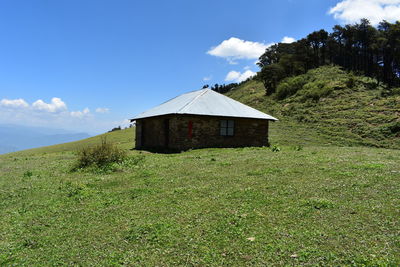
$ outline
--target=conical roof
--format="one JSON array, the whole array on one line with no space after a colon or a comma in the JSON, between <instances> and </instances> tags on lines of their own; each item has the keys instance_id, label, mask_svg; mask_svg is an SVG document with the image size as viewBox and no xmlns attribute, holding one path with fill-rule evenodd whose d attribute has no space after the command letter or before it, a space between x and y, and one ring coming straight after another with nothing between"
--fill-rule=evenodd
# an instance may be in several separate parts
<instances>
[{"instance_id":1,"label":"conical roof","mask_svg":"<svg viewBox=\"0 0 400 267\"><path fill-rule=\"evenodd\" d=\"M219 116L227 117L250 118L270 120L276 121L277 119L267 114L239 102L222 94L216 92L210 89L203 89L183 94L161 104L136 116L132 120L171 114L187 114L196 115Z\"/></svg>"}]
</instances>

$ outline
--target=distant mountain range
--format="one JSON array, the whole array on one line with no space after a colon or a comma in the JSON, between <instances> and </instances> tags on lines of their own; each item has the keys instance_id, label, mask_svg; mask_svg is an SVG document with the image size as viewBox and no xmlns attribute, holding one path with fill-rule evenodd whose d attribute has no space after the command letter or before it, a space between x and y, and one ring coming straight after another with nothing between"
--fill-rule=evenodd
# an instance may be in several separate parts
<instances>
[{"instance_id":1,"label":"distant mountain range","mask_svg":"<svg viewBox=\"0 0 400 267\"><path fill-rule=\"evenodd\" d=\"M90 135L86 133L80 133L59 129L55 129L36 127L23 126L17 125L5 124L1 125L0 123L0 154L2 154L16 151L44 146L52 145L84 139L90 137Z\"/></svg>"}]
</instances>

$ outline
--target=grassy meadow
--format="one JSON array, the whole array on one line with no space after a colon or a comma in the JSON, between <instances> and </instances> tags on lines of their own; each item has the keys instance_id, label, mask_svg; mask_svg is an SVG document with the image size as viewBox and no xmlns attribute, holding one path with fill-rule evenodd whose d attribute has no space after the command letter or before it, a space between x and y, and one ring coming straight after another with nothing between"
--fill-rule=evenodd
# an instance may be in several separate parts
<instances>
[{"instance_id":1,"label":"grassy meadow","mask_svg":"<svg viewBox=\"0 0 400 267\"><path fill-rule=\"evenodd\" d=\"M76 149L92 142L101 142L99 137L78 142L8 154L0 156L0 218L0 265L47 266L57 265L150 266L190 266L207 265L211 266L282 265L338 265L395 266L400 264L400 151L380 148L327 146L323 138L313 139L314 143L297 146L288 139L286 145L279 146L280 151L274 152L268 148L203 149L174 154L159 154L129 150L132 146L133 130L129 129L106 134L108 140L119 143L120 147L128 150L129 156L136 159L132 165L122 166L114 172L70 171L76 160ZM277 122L271 132L284 142L284 135L292 131L289 124L279 129Z\"/></svg>"}]
</instances>

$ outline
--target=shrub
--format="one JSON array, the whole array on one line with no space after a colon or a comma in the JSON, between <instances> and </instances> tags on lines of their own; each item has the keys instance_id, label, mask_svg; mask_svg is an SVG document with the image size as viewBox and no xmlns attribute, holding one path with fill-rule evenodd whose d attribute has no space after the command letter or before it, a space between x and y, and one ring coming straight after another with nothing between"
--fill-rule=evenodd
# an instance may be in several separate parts
<instances>
[{"instance_id":1,"label":"shrub","mask_svg":"<svg viewBox=\"0 0 400 267\"><path fill-rule=\"evenodd\" d=\"M123 150L119 148L115 145L110 143L107 143L106 139L102 139L101 144L89 147L85 147L81 149L78 153L78 159L77 163L76 168L97 167L104 167L111 164L116 163L122 163L127 157L127 153Z\"/></svg>"},{"instance_id":2,"label":"shrub","mask_svg":"<svg viewBox=\"0 0 400 267\"><path fill-rule=\"evenodd\" d=\"M279 147L275 145L274 144L271 148L272 153L273 152L277 152L281 151L280 147Z\"/></svg>"},{"instance_id":3,"label":"shrub","mask_svg":"<svg viewBox=\"0 0 400 267\"><path fill-rule=\"evenodd\" d=\"M284 99L289 96L294 94L294 90L291 86L290 83L286 82L282 82L277 86L276 93L276 99L280 100Z\"/></svg>"},{"instance_id":4,"label":"shrub","mask_svg":"<svg viewBox=\"0 0 400 267\"><path fill-rule=\"evenodd\" d=\"M400 87L396 88L393 88L392 90L392 94L395 95L400 95Z\"/></svg>"},{"instance_id":5,"label":"shrub","mask_svg":"<svg viewBox=\"0 0 400 267\"><path fill-rule=\"evenodd\" d=\"M300 145L296 146L294 146L293 149L295 151L299 151L303 150L303 147Z\"/></svg>"},{"instance_id":6,"label":"shrub","mask_svg":"<svg viewBox=\"0 0 400 267\"><path fill-rule=\"evenodd\" d=\"M350 74L346 82L346 86L351 89L352 87L353 89L356 83L356 80L354 75L352 74Z\"/></svg>"},{"instance_id":7,"label":"shrub","mask_svg":"<svg viewBox=\"0 0 400 267\"><path fill-rule=\"evenodd\" d=\"M304 95L306 99L311 99L315 101L317 101L322 97L328 96L333 90L333 88L323 81L317 81L315 82L309 83L304 86L305 91L305 95Z\"/></svg>"},{"instance_id":8,"label":"shrub","mask_svg":"<svg viewBox=\"0 0 400 267\"><path fill-rule=\"evenodd\" d=\"M303 206L307 206L311 208L318 209L323 209L332 208L334 207L334 203L331 201L327 199L323 198L311 198L303 202Z\"/></svg>"},{"instance_id":9,"label":"shrub","mask_svg":"<svg viewBox=\"0 0 400 267\"><path fill-rule=\"evenodd\" d=\"M296 94L296 92L302 89L304 85L307 81L306 77L303 75L295 77L286 79L280 83L277 87L276 91L276 95L275 95L278 100L281 100L286 98L292 95Z\"/></svg>"},{"instance_id":10,"label":"shrub","mask_svg":"<svg viewBox=\"0 0 400 267\"><path fill-rule=\"evenodd\" d=\"M26 178L31 178L33 176L33 172L31 171L26 171L25 173L24 171L23 177Z\"/></svg>"},{"instance_id":11,"label":"shrub","mask_svg":"<svg viewBox=\"0 0 400 267\"><path fill-rule=\"evenodd\" d=\"M391 133L395 134L400 132L400 122L395 122L393 123L388 127L391 132Z\"/></svg>"},{"instance_id":12,"label":"shrub","mask_svg":"<svg viewBox=\"0 0 400 267\"><path fill-rule=\"evenodd\" d=\"M119 127L112 128L109 132L117 131L121 130L121 126L117 126Z\"/></svg>"}]
</instances>

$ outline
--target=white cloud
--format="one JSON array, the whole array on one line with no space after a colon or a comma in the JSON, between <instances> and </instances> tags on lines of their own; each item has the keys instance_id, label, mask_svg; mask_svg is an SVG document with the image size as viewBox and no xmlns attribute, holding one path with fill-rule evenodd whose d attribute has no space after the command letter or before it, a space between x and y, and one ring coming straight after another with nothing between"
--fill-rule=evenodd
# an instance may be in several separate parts
<instances>
[{"instance_id":1,"label":"white cloud","mask_svg":"<svg viewBox=\"0 0 400 267\"><path fill-rule=\"evenodd\" d=\"M212 48L206 53L213 56L220 57L227 59L230 64L238 64L235 60L240 59L257 59L264 53L266 48L272 44L268 44L256 42L242 40L238 38L232 37L229 40L225 40L215 47Z\"/></svg>"},{"instance_id":2,"label":"white cloud","mask_svg":"<svg viewBox=\"0 0 400 267\"><path fill-rule=\"evenodd\" d=\"M363 18L369 19L372 25L376 25L383 20L388 20L386 21L392 22L400 20L400 0L343 0L330 9L328 13L334 16L334 18L344 23L352 23L359 22Z\"/></svg>"},{"instance_id":3,"label":"white cloud","mask_svg":"<svg viewBox=\"0 0 400 267\"><path fill-rule=\"evenodd\" d=\"M212 78L211 74L210 76L207 76L203 78L203 81L210 81Z\"/></svg>"},{"instance_id":4,"label":"white cloud","mask_svg":"<svg viewBox=\"0 0 400 267\"><path fill-rule=\"evenodd\" d=\"M51 112L53 113L67 110L67 106L66 105L60 98L55 97L51 99L51 103L47 103L40 99L33 103L32 106L33 108L37 110Z\"/></svg>"},{"instance_id":5,"label":"white cloud","mask_svg":"<svg viewBox=\"0 0 400 267\"><path fill-rule=\"evenodd\" d=\"M99 119L87 108L79 111L69 111L66 104L60 98L54 97L49 104L42 100L38 100L31 104L23 99L0 99L0 123L9 123L33 126L55 128L64 129L82 132L88 132L94 134L104 132L113 128L120 122L104 119ZM98 108L97 111L101 110L105 112L106 108Z\"/></svg>"},{"instance_id":6,"label":"white cloud","mask_svg":"<svg viewBox=\"0 0 400 267\"><path fill-rule=\"evenodd\" d=\"M234 60L236 59L231 58L227 58L228 63L231 65L237 65L238 63L238 62Z\"/></svg>"},{"instance_id":7,"label":"white cloud","mask_svg":"<svg viewBox=\"0 0 400 267\"><path fill-rule=\"evenodd\" d=\"M281 43L292 43L296 41L296 39L291 37L285 36L281 41Z\"/></svg>"},{"instance_id":8,"label":"white cloud","mask_svg":"<svg viewBox=\"0 0 400 267\"><path fill-rule=\"evenodd\" d=\"M232 81L238 79L240 77L241 73L236 71L230 71L227 75L225 79L225 81Z\"/></svg>"},{"instance_id":9,"label":"white cloud","mask_svg":"<svg viewBox=\"0 0 400 267\"><path fill-rule=\"evenodd\" d=\"M128 127L132 124L131 123L130 119L124 119L124 120L119 123L119 125L123 128Z\"/></svg>"},{"instance_id":10,"label":"white cloud","mask_svg":"<svg viewBox=\"0 0 400 267\"><path fill-rule=\"evenodd\" d=\"M109 108L99 108L101 107L95 109L97 110L94 110L98 113L108 113L109 112Z\"/></svg>"},{"instance_id":11,"label":"white cloud","mask_svg":"<svg viewBox=\"0 0 400 267\"><path fill-rule=\"evenodd\" d=\"M25 100L20 98L21 99L8 100L10 99L2 99L0 102L0 106L11 108L25 108L29 107L29 105Z\"/></svg>"},{"instance_id":12,"label":"white cloud","mask_svg":"<svg viewBox=\"0 0 400 267\"><path fill-rule=\"evenodd\" d=\"M246 80L251 77L255 76L256 74L257 73L250 70L246 70L246 71L242 73L237 71L230 71L227 75L225 79L225 81L230 82L234 82L239 83Z\"/></svg>"},{"instance_id":13,"label":"white cloud","mask_svg":"<svg viewBox=\"0 0 400 267\"><path fill-rule=\"evenodd\" d=\"M70 114L72 117L81 118L82 118L90 113L90 112L89 108L86 108L82 111L74 111L70 112Z\"/></svg>"}]
</instances>

